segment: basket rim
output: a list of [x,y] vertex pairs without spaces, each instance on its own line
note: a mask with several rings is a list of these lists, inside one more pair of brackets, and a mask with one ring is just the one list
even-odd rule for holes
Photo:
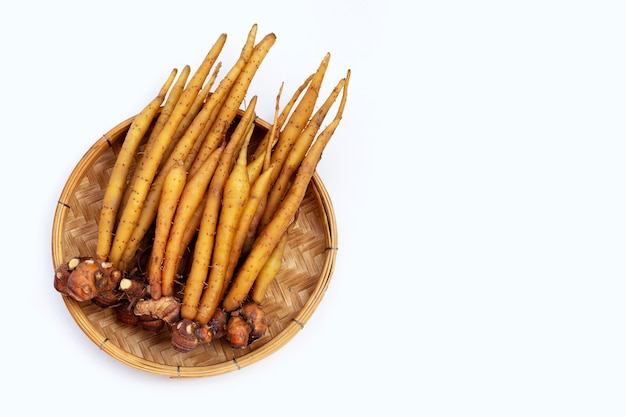
[[[110,342],[106,335],[97,329],[81,308],[82,304],[67,296],[61,295],[65,305],[75,322],[92,342],[109,355],[131,367],[148,372],[175,378],[185,378],[213,376],[241,369],[266,357],[278,350],[302,330],[320,303],[329,285],[334,269],[338,248],[337,228],[333,205],[327,190],[318,173],[314,172],[308,190],[312,192],[322,214],[321,218],[323,225],[326,245],[323,262],[315,288],[295,317],[277,334],[268,342],[244,355],[221,363],[199,366],[170,365],[157,363],[135,355]],[[68,201],[86,172],[90,167],[92,161],[122,139],[135,117],[134,115],[119,123],[96,141],[84,154],[72,171],[60,194],[54,215],[52,227],[52,262],[55,269],[66,260],[63,254],[62,238],[65,220],[70,207]],[[268,131],[272,125],[258,117],[254,123]]]

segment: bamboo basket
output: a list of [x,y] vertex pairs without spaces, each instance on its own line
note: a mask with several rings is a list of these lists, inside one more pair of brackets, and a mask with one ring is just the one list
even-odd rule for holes
[[[281,269],[267,291],[266,298],[262,305],[268,320],[268,332],[243,350],[233,350],[223,338],[200,346],[188,353],[179,353],[171,347],[171,333],[168,327],[157,334],[119,323],[112,308],[102,308],[89,301],[79,303],[69,297],[61,295],[70,314],[88,338],[107,354],[127,365],[143,371],[175,378],[208,377],[242,369],[274,353],[291,340],[305,325],[320,303],[332,277],[337,251],[337,228],[331,200],[319,176],[316,172],[310,184],[296,220],[288,232],[288,241]],[[132,117],[117,125],[92,145],[75,167],[62,190],[54,216],[52,234],[52,257],[54,269],[74,256],[93,256],[97,239],[97,226],[103,194],[118,152],[132,121]],[[258,141],[272,126],[257,117],[255,132],[250,146]]]

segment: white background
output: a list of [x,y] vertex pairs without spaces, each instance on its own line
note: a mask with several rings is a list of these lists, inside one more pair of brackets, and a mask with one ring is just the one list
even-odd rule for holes
[[[0,5],[2,181],[3,288],[2,405],[14,415],[31,415],[39,410],[67,416],[158,415],[279,415],[560,416],[622,416],[626,414],[625,258],[626,248],[626,6],[620,1],[319,1],[108,1],[100,3],[34,0]],[[260,35],[274,31],[278,38],[249,91],[261,97],[257,109],[262,118],[272,119],[275,94],[282,81],[287,92],[296,87],[328,51],[332,56],[325,88],[352,70],[347,113],[317,168],[333,200],[339,231],[339,250],[335,272],[325,297],[303,331],[272,356],[237,372],[211,378],[176,380],[135,370],[102,353],[77,327],[52,286],[51,229],[56,202],[72,169],[92,143],[117,123],[138,112],[151,99],[173,67],[197,66],[220,32],[229,34],[222,60],[235,58],[249,29],[256,21]]]

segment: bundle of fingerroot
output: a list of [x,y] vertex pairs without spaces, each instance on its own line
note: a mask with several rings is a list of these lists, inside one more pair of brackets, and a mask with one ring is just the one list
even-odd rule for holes
[[219,36],[195,72],[186,64],[181,71],[173,69],[155,97],[134,117],[118,153],[102,200],[95,253],[73,256],[55,270],[54,289],[80,302],[90,301],[103,308],[115,308],[118,321],[132,326],[141,325],[148,331],[161,332],[166,326],[172,333],[172,348],[186,353],[201,345],[225,337],[233,348],[242,349],[263,336],[268,326],[262,306],[267,288],[279,272],[290,226],[294,221],[323,152],[341,121],[346,101],[350,70],[334,86],[323,100],[319,97],[331,55],[325,54],[318,66],[281,106],[283,85],[272,99],[276,109],[271,127],[253,144],[251,138],[258,127],[256,109],[259,96],[248,97],[250,85],[277,38],[272,32],[258,40],[256,23],[250,30],[237,60],[223,77],[219,57],[226,43],[226,33]]

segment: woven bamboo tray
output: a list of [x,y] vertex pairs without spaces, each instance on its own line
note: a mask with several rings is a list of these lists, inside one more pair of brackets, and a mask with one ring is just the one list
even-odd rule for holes
[[[337,250],[337,232],[332,202],[317,172],[312,179],[296,220],[290,230],[282,268],[269,288],[263,305],[269,324],[267,333],[244,350],[233,350],[224,339],[200,346],[188,353],[179,353],[171,347],[171,335],[168,327],[156,334],[134,327],[118,323],[113,309],[96,306],[91,301],[79,303],[69,297],[62,296],[65,304],[74,320],[91,341],[112,357],[136,369],[176,378],[213,376],[237,370],[254,363],[277,351],[288,342],[302,329],[321,301],[332,276]],[[52,241],[52,255],[54,269],[72,257],[82,255],[92,256],[95,252],[97,236],[97,225],[103,194],[116,157],[133,118],[129,118],[110,130],[92,146],[74,168],[61,193],[53,220]],[[257,118],[255,133],[251,146],[271,127],[267,122]]]

